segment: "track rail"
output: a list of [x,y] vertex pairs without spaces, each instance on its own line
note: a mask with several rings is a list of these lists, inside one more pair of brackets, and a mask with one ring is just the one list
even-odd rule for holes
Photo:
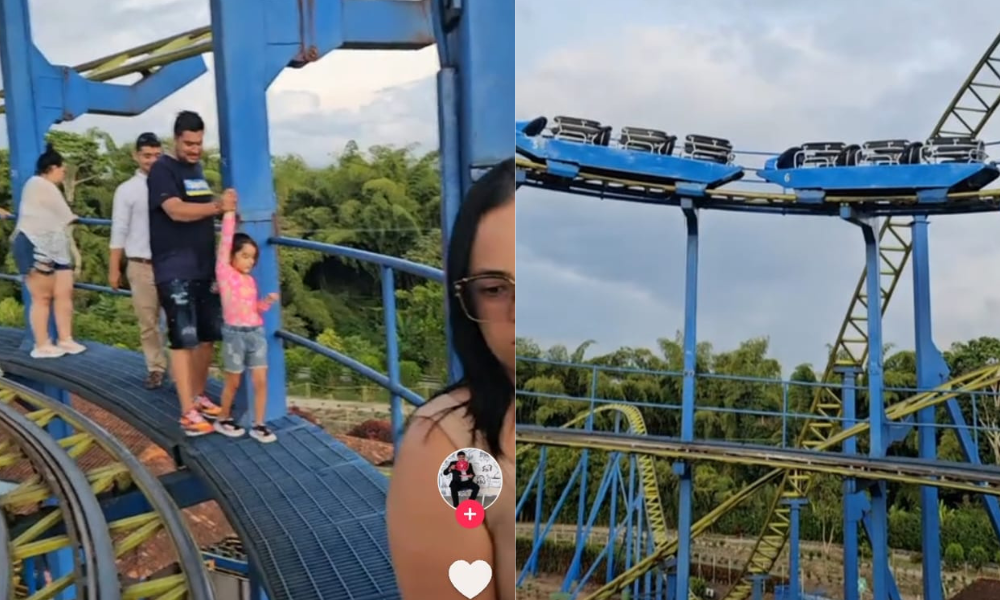
[[[1000,38],[998,34],[958,91],[931,133],[931,137],[944,134],[978,136],[1000,105]],[[785,474],[772,502],[771,509],[738,584],[731,589],[724,600],[746,600],[752,595],[752,585],[747,575],[770,573],[787,542],[790,530],[790,510],[783,500],[787,498],[806,498],[814,480],[810,472],[791,471]],[[869,351],[866,282],[868,273],[865,267],[860,276],[820,382],[829,384],[836,380],[836,367],[846,363],[864,370]],[[911,231],[907,217],[891,216],[884,220],[879,232],[881,309],[884,316],[912,252]],[[828,387],[818,387],[814,396],[810,412],[819,418],[807,421],[796,443],[799,447],[815,449],[824,444],[834,433],[835,418],[842,416],[842,399]]]
[[[952,380],[932,390],[914,395],[887,408],[886,414],[889,421],[899,421],[926,408],[939,405],[955,397],[985,389],[1000,382],[1000,365],[990,365]],[[656,544],[653,552],[588,596],[585,600],[608,600],[625,589],[629,584],[646,572],[657,567],[667,558],[677,553],[677,540],[673,539],[664,544]],[[798,465],[776,468],[742,489],[695,522],[692,528],[692,538],[696,538],[707,531],[727,513],[786,474],[786,468],[799,471],[805,470]],[[811,450],[819,451],[831,449],[846,439],[866,433],[869,428],[868,422],[861,422],[849,428],[833,433],[825,441],[814,446]],[[521,455],[535,444],[518,436],[517,454]],[[587,416],[584,412],[561,427],[567,428],[581,423]],[[651,460],[646,467],[640,462],[640,468],[653,469]],[[629,405],[619,405],[628,408],[635,408]],[[656,499],[660,497],[657,490]],[[977,488],[976,493],[983,491]]]
[[[44,494],[57,500],[58,508],[51,513],[61,516],[66,526],[66,545],[79,551],[73,552],[74,572],[53,581],[40,597],[50,597],[72,585],[76,585],[76,597],[89,600],[117,600],[121,598],[111,536],[100,506],[92,491],[87,477],[53,438],[28,416],[20,414],[12,405],[0,404],[0,431],[8,446],[13,445],[30,461],[37,474],[30,479]],[[46,551],[45,544],[23,545],[12,539],[14,559],[23,559]]]
[[675,438],[533,426],[517,427],[516,441],[538,445],[632,453],[644,456],[690,461],[707,461],[756,466],[766,463],[782,470],[805,471],[872,480],[881,480],[920,486],[929,486],[978,494],[1000,495],[1000,471],[990,468],[963,466],[959,463],[928,462],[902,459],[880,459],[809,450],[792,450],[760,445],[738,444],[719,442],[685,442]]
[[[121,443],[95,423],[66,404],[5,379],[0,379],[0,410],[4,415],[12,413],[34,425],[62,453],[63,459],[83,476],[89,500],[96,505],[104,535],[108,537],[109,545],[101,548],[90,558],[96,562],[86,564],[86,572],[94,573],[95,566],[107,561],[111,564],[114,592],[106,591],[103,598],[182,600],[213,600],[214,595],[198,548],[186,527],[180,512],[164,488]],[[60,521],[69,526],[58,508],[43,507],[30,515],[13,521],[11,546],[14,562],[61,548],[79,546],[78,541],[58,530]],[[153,578],[140,582],[119,582],[117,562],[141,556],[142,546],[164,531],[175,550],[181,573]],[[151,508],[149,512],[107,523],[95,498],[98,494],[132,487],[138,488]],[[0,504],[6,510],[36,506],[50,495],[34,478],[29,478],[16,489],[0,498]],[[56,442],[41,429],[57,418],[72,426],[73,434]],[[90,451],[105,454],[103,466],[83,472],[75,462]],[[59,591],[54,588],[59,582],[54,582],[36,594],[38,598],[46,598]],[[0,465],[16,464],[18,457],[9,453],[0,454]]]

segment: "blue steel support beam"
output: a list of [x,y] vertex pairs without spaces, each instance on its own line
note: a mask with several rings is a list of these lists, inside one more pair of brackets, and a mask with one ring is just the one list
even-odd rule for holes
[[800,579],[800,525],[801,507],[809,503],[806,499],[798,498],[785,501],[790,509],[789,562],[789,583],[788,587],[791,591],[789,600],[800,600],[802,592],[802,583]]
[[[933,341],[930,283],[928,220],[926,216],[916,216],[912,228],[912,260],[917,378],[918,389],[934,389],[949,379],[949,370],[942,354]],[[921,492],[923,582],[923,597],[927,600],[941,600],[942,594],[939,500],[938,488],[923,486]],[[928,407],[917,414],[919,455],[922,460],[937,461],[937,452],[935,420],[936,407]]]
[[[570,592],[570,586],[579,582],[579,577],[582,566],[580,562],[586,545],[587,536],[584,527],[584,519],[586,514],[587,492],[589,476],[589,450],[584,449],[580,457],[581,470],[580,489],[579,493],[575,553],[563,584],[562,593]],[[592,368],[590,412],[585,422],[585,431],[593,431],[593,418],[597,393],[598,371]],[[595,507],[601,502],[598,498],[595,502]]]
[[[874,458],[884,457],[889,443],[884,404],[883,349],[882,324],[882,293],[880,285],[880,257],[878,231],[878,219],[858,214],[849,209],[845,209],[845,216],[848,221],[860,227],[865,241],[866,257],[866,281],[868,340],[869,351],[868,374],[870,439],[869,455]],[[873,597],[880,600],[889,598],[889,580],[891,576],[888,557],[888,507],[884,482],[879,482],[870,487],[871,499],[871,524],[869,535],[873,553]]]
[[[27,0],[4,0],[0,6],[0,64],[6,66],[3,70],[4,99],[10,156],[13,208],[16,213],[24,183],[34,174],[36,160],[43,150],[45,134],[52,125],[90,113],[133,116],[146,110],[204,73],[206,68],[202,57],[194,57],[165,66],[136,84],[126,85],[87,81],[71,68],[52,65],[34,43]],[[22,287],[25,322],[29,323],[30,294]],[[29,349],[35,342],[27,326],[22,348]]]
[[[694,441],[697,340],[697,304],[699,220],[697,210],[690,199],[686,198],[681,201],[686,223],[687,235],[685,291],[684,352],[684,368],[682,397],[681,440]],[[679,462],[673,465],[679,479],[677,578],[677,599],[688,599],[691,565],[693,506],[693,476],[690,463]]]
[[[509,125],[514,119],[514,12],[509,2],[473,2],[458,0],[427,0],[431,8],[431,22],[441,67],[437,77],[439,109],[438,113],[442,180],[442,234],[445,258],[452,225],[462,200],[474,180],[484,171],[513,155],[513,133]],[[453,354],[448,377],[455,380],[462,375]],[[451,348],[451,330],[445,332]]]
[[[220,0],[210,2],[220,140],[224,186],[235,188],[239,195],[239,210],[244,231],[256,241],[260,249],[256,273],[261,295],[276,292],[280,288],[277,248],[268,241],[275,233],[276,204],[269,147],[266,91],[270,84],[291,59],[295,51],[294,47],[280,42],[296,33],[283,31],[281,16],[289,22],[296,16],[284,6],[278,7],[260,0],[246,0],[237,4]],[[272,420],[286,415],[285,368],[282,345],[274,335],[281,323],[281,303],[276,303],[264,316],[264,325],[268,341],[268,398],[265,420]],[[246,376],[237,401],[237,412],[243,412],[248,399],[253,397],[252,381]],[[244,425],[248,424],[251,411],[244,411]]]
[[[857,582],[860,576],[859,563],[859,525],[864,512],[867,508],[867,499],[859,492],[856,479],[852,477],[843,481],[843,559],[844,571],[843,588],[844,600],[859,600]],[[852,366],[840,370],[843,376],[842,391],[843,420],[842,427],[846,429],[854,426],[856,422],[856,383],[857,369]],[[850,437],[843,442],[843,453],[848,454],[857,454],[857,437]]]

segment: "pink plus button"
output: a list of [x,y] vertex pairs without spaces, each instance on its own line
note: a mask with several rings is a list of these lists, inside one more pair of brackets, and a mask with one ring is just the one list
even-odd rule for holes
[[464,527],[470,529],[477,527],[483,522],[485,515],[485,510],[481,504],[475,500],[470,499],[460,503],[456,509],[456,518],[459,524]]

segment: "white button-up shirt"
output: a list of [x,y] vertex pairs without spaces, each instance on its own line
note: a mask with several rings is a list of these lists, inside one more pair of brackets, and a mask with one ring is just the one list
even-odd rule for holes
[[133,177],[118,186],[114,195],[110,241],[110,249],[124,249],[126,256],[130,258],[151,259],[149,235],[148,196],[147,175],[138,169]]

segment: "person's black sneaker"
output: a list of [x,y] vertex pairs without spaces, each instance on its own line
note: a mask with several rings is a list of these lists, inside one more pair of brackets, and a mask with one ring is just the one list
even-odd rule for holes
[[264,425],[254,425],[250,432],[250,436],[260,442],[265,443],[275,442],[276,436]]
[[145,389],[150,390],[157,389],[161,387],[163,383],[163,372],[159,371],[152,371],[147,374],[144,384]]
[[214,424],[214,430],[217,432],[226,436],[235,438],[243,436],[245,434],[245,430],[237,425],[234,419],[225,419],[223,420],[217,420]]

